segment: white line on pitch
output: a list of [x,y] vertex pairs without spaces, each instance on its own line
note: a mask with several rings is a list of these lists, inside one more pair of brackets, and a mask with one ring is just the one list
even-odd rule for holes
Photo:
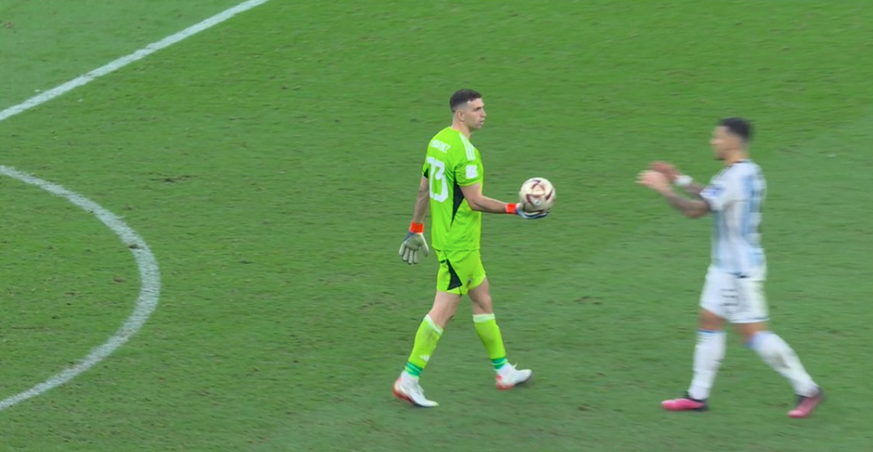
[[84,358],[71,367],[64,370],[45,381],[25,391],[0,401],[0,411],[25,400],[43,393],[70,380],[93,366],[107,357],[123,344],[143,326],[158,304],[161,283],[159,268],[155,258],[144,239],[140,236],[120,218],[96,203],[63,187],[18,171],[13,168],[0,165],[0,174],[11,177],[43,189],[55,195],[66,199],[86,211],[94,214],[102,222],[120,237],[123,242],[132,252],[139,268],[141,287],[134,311],[125,322],[107,342],[95,348]]
[[157,51],[170,46],[191,36],[223,22],[240,13],[265,3],[270,0],[248,0],[183,30],[151,44],[128,55],[117,59],[107,64],[29,99],[19,104],[0,111],[0,122],[10,117],[42,104],[90,82],[97,78],[115,71],[131,63],[139,60]]
[[[133,313],[108,341],[92,350],[88,355],[70,367],[29,389],[0,401],[0,411],[66,383],[95,365],[110,355],[141,329],[158,304],[160,289],[160,273],[156,259],[144,240],[120,218],[96,203],[59,185],[28,175],[10,167],[0,165],[0,174],[37,186],[57,196],[62,197],[94,215],[120,237],[132,252],[139,268],[142,286]],[[225,21],[238,14],[265,3],[270,0],[248,0],[181,31],[118,59],[14,106],[0,111],[0,122],[42,104],[151,54]]]

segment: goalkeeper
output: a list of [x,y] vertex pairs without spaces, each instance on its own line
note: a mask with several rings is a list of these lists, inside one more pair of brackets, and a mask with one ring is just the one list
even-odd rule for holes
[[419,326],[408,362],[393,388],[394,396],[420,407],[435,407],[437,403],[426,398],[419,383],[420,374],[428,363],[449,320],[454,316],[462,295],[468,295],[472,302],[473,320],[476,331],[486,349],[495,370],[497,389],[508,390],[531,379],[532,370],[519,370],[508,363],[502,337],[493,312],[489,286],[479,253],[482,212],[516,215],[526,219],[544,218],[548,212],[526,212],[522,203],[505,203],[483,196],[484,171],[479,150],[470,143],[470,134],[483,126],[486,116],[481,95],[475,91],[466,89],[455,92],[449,100],[453,115],[452,125],[438,132],[429,143],[410,230],[400,248],[401,259],[408,264],[415,264],[429,252],[424,235],[424,221],[429,206],[432,214],[431,239],[439,264],[436,294],[432,308]]

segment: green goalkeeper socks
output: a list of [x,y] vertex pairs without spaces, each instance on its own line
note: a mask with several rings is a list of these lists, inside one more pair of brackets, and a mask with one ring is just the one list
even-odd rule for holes
[[497,371],[507,363],[506,354],[500,330],[496,322],[495,315],[493,314],[478,314],[473,316],[474,323],[477,334],[485,347],[491,361]]
[[426,366],[438,343],[443,331],[440,327],[433,322],[428,314],[420,325],[416,335],[414,345],[406,366],[405,372],[414,377],[418,377]]
[[[404,372],[413,377],[419,377],[436,348],[443,331],[428,315],[422,321],[416,334],[414,345],[405,368]],[[506,354],[500,330],[496,322],[494,314],[478,314],[473,316],[476,331],[486,350],[495,370],[498,370],[507,363]]]

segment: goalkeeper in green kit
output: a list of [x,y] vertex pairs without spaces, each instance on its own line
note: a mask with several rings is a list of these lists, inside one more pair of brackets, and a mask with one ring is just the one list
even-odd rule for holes
[[506,390],[530,380],[532,370],[520,370],[508,363],[502,337],[493,312],[488,282],[479,254],[482,213],[513,214],[525,219],[544,218],[549,212],[526,212],[523,203],[506,203],[486,197],[482,194],[484,171],[479,150],[469,141],[472,132],[483,127],[486,115],[481,95],[475,91],[466,89],[455,92],[449,100],[453,115],[452,125],[438,132],[429,143],[410,229],[398,253],[407,264],[417,264],[421,256],[428,256],[429,250],[424,235],[424,220],[430,207],[432,219],[431,243],[439,262],[436,293],[433,306],[420,325],[416,334],[413,348],[405,368],[392,388],[396,397],[421,407],[435,407],[437,403],[425,398],[418,379],[429,361],[448,322],[454,315],[463,295],[468,295],[472,302],[473,320],[477,334],[485,347],[496,373],[496,388]]

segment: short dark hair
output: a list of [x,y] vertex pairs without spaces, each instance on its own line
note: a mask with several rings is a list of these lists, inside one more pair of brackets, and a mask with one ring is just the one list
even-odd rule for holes
[[470,89],[462,89],[457,91],[451,96],[450,101],[450,107],[452,112],[456,111],[458,107],[470,101],[478,99],[482,97],[480,93],[474,90]]
[[742,138],[746,143],[752,140],[752,126],[751,122],[745,119],[736,117],[720,119],[719,126],[725,127],[729,132]]

